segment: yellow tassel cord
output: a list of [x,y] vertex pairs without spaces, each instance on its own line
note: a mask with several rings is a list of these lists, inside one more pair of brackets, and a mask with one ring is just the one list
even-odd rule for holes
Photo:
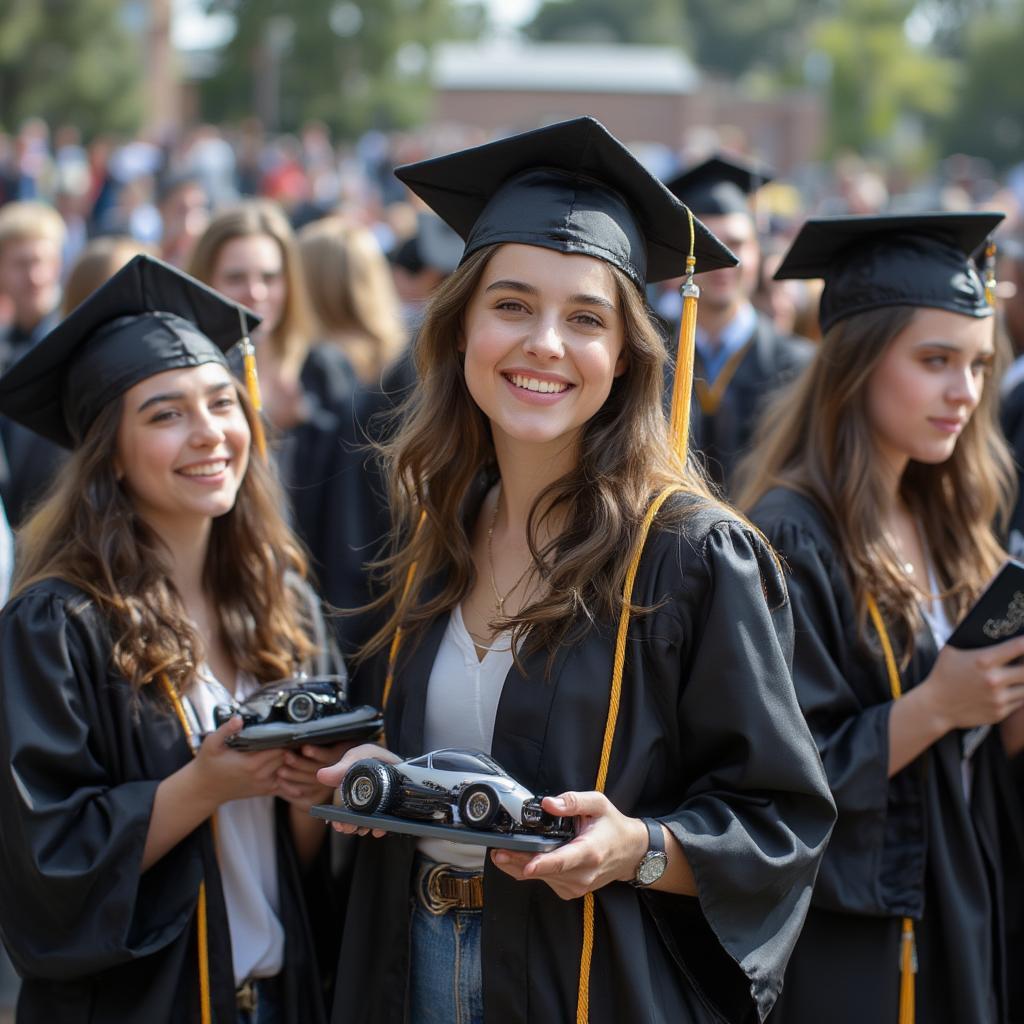
[[[915,978],[917,971],[916,945],[913,919],[904,916],[902,923],[900,954],[900,988],[898,1024],[915,1024]],[[869,594],[866,599],[867,609],[882,646],[892,698],[899,699],[902,694],[901,682],[895,657],[884,622],[873,596]]]
[[702,412],[708,416],[713,416],[717,413],[729,384],[753,345],[753,338],[732,354],[722,368],[710,387],[702,378],[694,381],[694,390]]
[[670,433],[673,449],[684,463],[687,455],[689,428],[691,395],[693,385],[694,353],[697,307],[700,291],[693,279],[695,271],[695,231],[692,213],[687,208],[690,236],[690,248],[686,263],[686,279],[682,288],[683,308],[678,339],[676,363],[670,415]]
[[[213,1024],[210,982],[207,906],[205,882],[201,882],[198,895],[197,918],[198,973],[199,979],[201,1024]],[[161,679],[161,683],[173,705],[177,716],[185,734],[191,744],[192,732],[180,696],[165,674]]]
[[[640,561],[648,533],[655,517],[667,498],[683,488],[674,484],[662,491],[653,501],[645,515],[624,583],[622,608],[619,620],[608,709],[595,788],[599,792],[603,792],[606,784],[620,703],[622,682],[633,589]],[[594,899],[592,893],[586,893],[583,903],[583,938],[581,951],[576,1024],[586,1024],[589,1018],[589,984],[594,938]],[[403,634],[400,626],[396,631],[389,652],[389,658],[382,704],[386,708],[393,682],[395,668]],[[417,566],[414,561],[407,573],[402,599],[404,605],[413,581]],[[425,511],[420,518],[420,526],[425,518]]]
[[248,396],[255,412],[253,428],[253,443],[260,456],[266,457],[266,440],[262,422],[262,400],[258,377],[255,349],[247,334],[242,340],[243,359],[245,383]]
[[[618,625],[609,703],[595,788],[596,792],[603,792],[606,784],[619,709],[633,589],[642,553],[652,522],[666,499],[673,493],[683,488],[671,485],[658,495],[647,510],[627,572],[623,590],[623,602]],[[581,952],[576,1020],[578,1024],[586,1024],[589,1019],[589,988],[594,938],[594,925],[595,905],[593,893],[588,892],[583,899],[583,935]]]
[[990,239],[986,246],[984,264],[984,291],[986,300],[989,306],[994,308],[996,304],[996,288],[997,284],[995,268],[996,264],[996,243]]

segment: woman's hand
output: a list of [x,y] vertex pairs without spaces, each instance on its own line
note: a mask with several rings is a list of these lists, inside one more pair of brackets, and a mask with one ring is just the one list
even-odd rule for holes
[[194,761],[195,770],[207,797],[217,805],[233,800],[274,794],[278,785],[278,773],[284,763],[285,752],[279,749],[257,752],[234,751],[226,741],[243,727],[242,718],[236,715],[202,740]]
[[[374,758],[392,764],[400,762],[401,758],[384,747],[374,744],[364,743],[349,749],[337,763],[320,769],[317,773],[318,781],[331,788],[340,786],[345,776],[356,761],[366,758]],[[387,834],[384,830],[361,827],[340,822],[331,822],[335,830],[344,834],[356,834],[363,836],[371,833],[376,838],[380,838]]]
[[1024,705],[1024,664],[1011,664],[1024,655],[1024,637],[1019,637],[985,648],[963,650],[946,645],[941,650],[930,673],[921,683],[892,704],[889,716],[889,757],[888,776],[892,777],[952,730],[1002,722]]
[[927,694],[934,710],[948,731],[954,728],[967,728],[1000,722],[1024,704],[1024,664],[1010,664],[1024,655],[1024,637],[1018,637],[989,647],[971,650],[961,650],[948,645],[942,648],[931,671],[919,688]]
[[278,785],[276,795],[302,810],[307,811],[314,805],[329,802],[332,796],[332,787],[317,780],[317,773],[321,768],[334,764],[353,746],[353,742],[343,742],[328,746],[305,745],[300,749],[284,751],[284,763],[277,773]]
[[640,819],[627,817],[617,810],[604,794],[596,792],[567,792],[555,797],[545,797],[542,807],[554,816],[577,817],[577,835],[573,840],[551,852],[537,855],[500,850],[491,851],[494,864],[517,880],[543,880],[564,900],[575,899],[615,881],[631,881],[635,876],[636,868],[648,849],[649,839],[647,828]]

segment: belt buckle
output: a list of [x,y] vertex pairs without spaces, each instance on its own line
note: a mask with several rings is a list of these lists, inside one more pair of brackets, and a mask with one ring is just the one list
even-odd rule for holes
[[458,900],[452,897],[447,897],[442,894],[440,884],[442,875],[446,876],[449,874],[442,864],[429,869],[426,880],[426,892],[427,896],[426,909],[437,917],[458,906]]
[[252,978],[247,978],[236,990],[235,994],[236,1002],[236,1009],[242,1012],[254,1013],[257,1009],[259,1000],[255,982]]

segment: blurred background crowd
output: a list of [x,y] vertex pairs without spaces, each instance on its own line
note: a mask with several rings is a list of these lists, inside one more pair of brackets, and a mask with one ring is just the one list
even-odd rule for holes
[[[153,252],[255,310],[264,318],[255,341],[276,457],[291,498],[293,521],[312,552],[321,588],[332,604],[351,607],[367,596],[361,565],[384,530],[386,509],[366,446],[413,377],[408,351],[426,299],[460,258],[459,239],[421,211],[392,174],[392,167],[581,113],[598,117],[665,181],[716,153],[748,158],[766,169],[764,186],[752,189],[755,239],[735,286],[784,333],[814,337],[818,295],[814,282],[770,280],[779,256],[807,215],[931,210],[1001,209],[999,292],[1005,333],[1016,355],[1024,351],[1024,83],[1017,66],[1024,49],[1024,6],[1017,0],[735,0],[523,0],[501,4],[451,0],[106,0],[13,2],[0,6],[0,372],[138,251]],[[59,450],[0,419],[0,493],[14,527],[59,464]],[[651,292],[652,305],[672,320],[674,296]],[[356,644],[365,626],[342,619],[342,641]],[[0,581],[11,556],[0,528]]]

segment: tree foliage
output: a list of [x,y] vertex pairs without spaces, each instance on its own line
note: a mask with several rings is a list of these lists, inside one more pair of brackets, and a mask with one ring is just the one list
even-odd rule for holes
[[523,30],[529,37],[538,41],[622,43],[644,44],[685,45],[687,37],[685,12],[678,0],[633,0],[629,4],[617,0],[547,0]]
[[11,129],[27,117],[38,116],[52,123],[75,123],[88,134],[103,131],[129,131],[137,128],[141,115],[141,70],[137,42],[121,21],[123,3],[118,0],[5,0],[0,5],[0,124]]
[[[430,103],[427,79],[430,45],[460,32],[459,20],[450,0],[266,0],[215,0],[210,7],[231,10],[236,20],[236,35],[223,51],[218,72],[205,85],[202,95],[204,115],[212,119],[233,119],[257,112],[264,105],[270,76],[277,123],[270,127],[293,129],[307,119],[320,119],[340,133],[353,134],[372,126],[386,128],[406,126],[424,118]],[[472,18],[476,12],[471,9],[462,16]]]
[[945,127],[944,140],[947,149],[986,156],[1001,168],[1019,163],[1024,155],[1024,78],[1019,68],[1024,52],[1024,8],[1002,11],[996,18],[974,20],[966,33],[963,83],[957,94],[956,108]]

